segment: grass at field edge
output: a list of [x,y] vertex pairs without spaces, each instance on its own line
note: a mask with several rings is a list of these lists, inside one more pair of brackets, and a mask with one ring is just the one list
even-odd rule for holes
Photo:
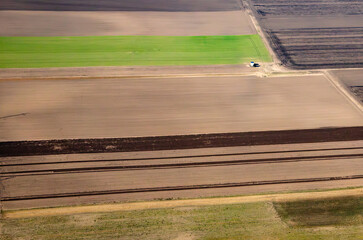
[[[229,239],[233,240],[252,239],[307,240],[334,239],[359,239],[363,232],[361,215],[362,197],[353,197],[351,198],[335,198],[304,201],[288,202],[289,206],[280,205],[285,213],[281,220],[281,209],[275,212],[276,203],[266,202],[205,206],[183,207],[160,209],[152,209],[121,212],[76,214],[65,216],[53,216],[16,219],[1,219],[1,239],[97,239],[210,239]],[[304,225],[290,224],[288,217],[304,221]],[[305,218],[306,213],[312,214],[312,218]]]

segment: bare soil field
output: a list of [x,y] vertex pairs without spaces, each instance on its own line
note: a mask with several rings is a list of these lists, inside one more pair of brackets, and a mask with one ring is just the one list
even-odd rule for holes
[[345,85],[347,89],[351,91],[352,95],[355,96],[360,103],[363,104],[363,70],[353,70],[349,69],[351,70],[338,70],[332,71],[334,75],[338,77],[341,82]]
[[101,1],[97,0],[90,0],[86,1],[80,0],[61,0],[57,1],[49,0],[34,1],[20,0],[2,0],[0,6],[0,10],[30,10],[53,11],[221,11],[236,10],[241,9],[237,0],[180,0],[176,1],[164,0],[124,0],[120,1],[116,0],[105,0]]
[[259,131],[356,126],[362,126],[362,114],[322,75],[309,76],[279,77],[264,78],[254,77],[218,77],[127,79],[101,79],[87,80],[77,79],[69,80],[5,81],[0,82],[0,101],[3,106],[0,110],[0,141],[43,140],[55,139],[133,137],[235,132]]
[[214,196],[286,190],[292,190],[322,188],[329,188],[361,186],[363,177],[361,173],[363,152],[362,147],[362,141],[351,141],[347,142],[291,144],[255,146],[247,146],[228,148],[205,148],[191,150],[112,153],[41,156],[0,157],[1,187],[0,199],[3,209],[14,209],[100,202],[145,200],[146,199]]
[[363,3],[360,1],[345,1],[335,0],[327,1],[323,0],[319,1],[298,1],[276,0],[272,1],[262,0],[250,0],[253,6],[255,14],[264,30],[267,34],[269,41],[283,64],[289,67],[297,69],[345,68],[359,67],[363,67]]
[[63,12],[57,11],[0,11],[0,36],[86,36],[109,35],[149,35],[186,36],[209,35],[247,35],[256,33],[254,28],[251,23],[248,15],[243,11],[226,11],[184,12],[177,12],[133,11],[129,12],[125,11],[114,11],[110,12],[70,11]]

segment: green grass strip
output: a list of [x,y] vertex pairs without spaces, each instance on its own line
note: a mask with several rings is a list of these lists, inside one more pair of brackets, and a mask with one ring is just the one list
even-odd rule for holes
[[97,36],[75,37],[0,37],[0,68],[30,68],[53,67],[110,66],[155,65],[199,65],[222,64],[239,64],[251,61],[258,61],[267,62],[272,60],[259,35],[238,35],[236,36]]

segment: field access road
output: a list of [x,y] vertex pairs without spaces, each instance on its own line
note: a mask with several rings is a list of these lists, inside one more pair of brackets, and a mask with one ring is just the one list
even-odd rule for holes
[[1,203],[4,210],[13,209],[102,202],[185,197],[200,197],[269,192],[274,191],[361,186],[363,182],[362,167],[363,169],[363,140],[358,141],[292,144],[191,149],[181,150],[86,154],[50,155],[37,156],[5,157],[0,158],[1,186]]
[[260,70],[265,68],[252,68],[247,64],[242,65],[240,64],[235,64],[229,65],[225,64],[223,65],[199,65],[177,66],[101,66],[89,67],[45,68],[28,68],[24,69],[14,68],[8,68],[0,69],[0,81],[13,80],[25,80],[64,79],[72,79],[113,78],[125,78],[132,77],[130,78],[151,77],[171,77],[182,76],[186,77],[190,76],[211,75],[239,75],[239,76],[256,74]]
[[2,105],[0,112],[0,141],[42,140],[55,139],[95,138],[156,136],[257,131],[355,126],[362,126],[362,114],[346,97],[342,95],[324,75],[312,75],[310,76],[301,76],[261,78],[253,76],[223,77],[159,78],[103,79],[42,80],[26,81],[0,81],[0,101]]

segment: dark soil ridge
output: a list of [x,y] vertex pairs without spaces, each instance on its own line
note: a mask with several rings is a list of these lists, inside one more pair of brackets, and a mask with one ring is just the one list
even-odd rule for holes
[[297,130],[269,131],[230,133],[206,134],[186,135],[143,137],[123,138],[85,139],[70,139],[54,140],[30,141],[0,142],[0,157],[15,156],[46,155],[65,154],[88,153],[124,152],[145,151],[168,150],[206,148],[241,146],[263,145],[282,144],[307,143],[346,141],[363,140],[363,127],[344,127],[340,128],[328,128]]

